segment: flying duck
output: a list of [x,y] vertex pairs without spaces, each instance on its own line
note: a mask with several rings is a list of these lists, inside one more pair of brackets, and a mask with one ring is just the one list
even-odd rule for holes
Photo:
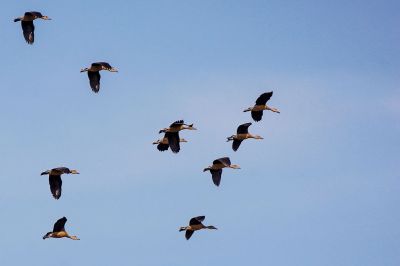
[[15,22],[21,21],[21,25],[23,32],[24,37],[27,43],[29,44],[33,44],[34,42],[34,33],[35,27],[33,21],[34,20],[39,18],[45,20],[51,20],[48,16],[44,16],[39,12],[33,11],[29,11],[31,12],[25,12],[24,16],[19,17],[14,19],[14,23]]
[[159,133],[169,133],[164,135],[168,140],[168,144],[171,149],[172,153],[178,153],[180,149],[179,139],[179,131],[186,129],[189,130],[198,130],[192,125],[194,124],[187,125],[189,124],[185,124],[183,120],[178,120],[171,124],[169,128],[165,128],[160,130]]
[[238,165],[231,164],[229,157],[225,157],[221,158],[214,160],[212,165],[204,169],[203,172],[208,171],[208,170],[211,172],[212,176],[213,183],[217,186],[219,186],[221,180],[222,170],[223,168],[227,168],[240,169],[240,166]]
[[240,125],[237,129],[237,134],[235,135],[233,135],[227,138],[227,142],[232,141],[233,141],[232,145],[232,149],[235,151],[237,151],[240,145],[243,140],[251,138],[256,139],[262,139],[264,138],[258,135],[253,135],[248,132],[248,129],[251,124],[252,126],[252,123],[247,123]]
[[66,217],[62,217],[64,218],[60,218],[54,225],[53,230],[54,231],[46,233],[43,237],[43,239],[50,238],[65,238],[63,237],[69,238],[73,240],[81,240],[76,236],[70,236],[65,230],[65,223],[67,222],[67,218]]
[[50,189],[52,194],[55,199],[59,199],[61,196],[62,186],[62,182],[61,175],[64,174],[80,174],[75,170],[70,170],[69,168],[65,167],[57,167],[59,168],[54,168],[50,170],[46,170],[46,171],[41,173],[41,175],[49,175],[49,179]]
[[[155,145],[157,145],[157,149],[160,151],[164,151],[168,150],[169,146],[168,137],[169,134],[173,134],[172,133],[166,132],[163,138],[152,143]],[[181,138],[180,137],[179,142],[188,142],[185,139]]]
[[186,239],[189,240],[193,233],[196,231],[203,229],[212,229],[217,230],[217,228],[211,225],[212,226],[206,226],[201,223],[205,220],[205,216],[197,216],[199,217],[195,217],[191,218],[189,222],[189,226],[181,227],[180,226],[179,232],[184,231],[186,231],[185,234]]
[[281,112],[277,109],[266,105],[267,101],[272,97],[273,93],[272,91],[270,92],[268,92],[264,93],[257,98],[256,103],[254,106],[249,108],[243,111],[246,112],[251,111],[251,115],[255,122],[256,121],[257,122],[261,120],[263,115],[263,110],[269,110],[273,112],[279,113]]
[[97,63],[92,63],[90,67],[88,68],[81,69],[80,73],[81,72],[88,72],[88,77],[90,82],[90,86],[93,92],[98,93],[100,88],[100,81],[101,77],[99,71],[104,70],[106,70],[112,72],[118,72],[118,70],[110,65],[109,63],[105,62],[95,62]]

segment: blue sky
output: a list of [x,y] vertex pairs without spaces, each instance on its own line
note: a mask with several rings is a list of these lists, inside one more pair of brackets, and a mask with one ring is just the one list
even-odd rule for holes
[[[328,265],[400,265],[400,216],[398,210],[400,199],[400,89],[399,84],[400,56],[399,1],[94,1],[5,1],[2,6],[0,51],[2,60],[0,117],[1,121],[0,208],[2,214],[0,248],[0,265],[135,265]],[[262,122],[253,124],[249,130],[266,138],[261,141],[250,140],[243,143],[238,152],[233,152],[225,138],[233,134],[239,124],[252,121],[249,114],[241,111],[253,104],[258,95],[271,89],[275,92],[269,104],[280,109],[282,114],[266,113]],[[151,143],[160,137],[158,130],[179,119],[184,119],[200,130],[181,133],[187,141],[179,154],[159,153]],[[59,202],[51,198],[47,177],[40,175],[41,171],[58,166],[66,166],[81,171],[80,175],[64,176],[63,194]],[[31,47],[25,43],[19,23],[13,23],[12,19],[32,9],[52,17],[52,21],[36,21],[35,43]],[[96,61],[106,61],[119,69],[120,73],[102,73],[102,86],[98,96],[91,92],[86,75],[78,71]],[[201,171],[215,159],[228,155],[233,163],[241,165],[241,170],[224,170],[221,186],[216,189],[209,174]],[[189,242],[177,230],[196,215],[206,215],[205,224],[215,225],[220,230],[196,232]],[[63,216],[68,217],[67,230],[83,240],[53,239],[43,241],[41,236],[52,229],[54,221]]]

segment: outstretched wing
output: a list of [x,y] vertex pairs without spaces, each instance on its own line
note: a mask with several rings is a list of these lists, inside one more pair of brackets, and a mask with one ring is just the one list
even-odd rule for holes
[[188,241],[190,239],[194,232],[193,230],[186,230],[185,235],[185,237]]
[[65,231],[65,223],[67,222],[67,218],[65,217],[62,218],[58,220],[57,221],[54,225],[53,230],[53,232],[56,232]]
[[219,186],[221,179],[222,173],[222,169],[214,170],[211,169],[210,171],[212,175],[212,179],[214,184],[217,186]]
[[55,199],[59,199],[61,196],[62,186],[62,182],[61,175],[49,175],[49,179],[50,189],[52,194]]
[[30,14],[28,15],[33,16],[37,18],[41,18],[44,16],[40,13],[42,12],[33,11],[29,11],[31,12],[27,12],[24,14]]
[[170,125],[170,127],[174,127],[183,125],[184,124],[184,120],[180,120],[176,121]]
[[168,150],[169,146],[168,144],[159,143],[157,146],[157,149],[160,151],[164,151]]
[[97,64],[101,65],[103,69],[108,70],[112,69],[112,67],[109,63],[105,62],[97,62]]
[[262,119],[263,113],[263,111],[251,111],[251,115],[254,120],[254,121],[258,122]]
[[98,93],[100,88],[100,81],[101,77],[99,71],[88,71],[88,77],[90,82],[90,86],[93,92]]
[[71,173],[70,169],[66,167],[58,167],[53,169],[51,169],[57,171],[64,174],[68,174]]
[[224,164],[222,165],[227,166],[231,165],[231,161],[230,161],[229,157],[223,157],[218,159],[217,159],[213,161],[213,164]]
[[180,145],[179,136],[178,132],[167,132],[165,135],[166,138],[167,136],[168,142],[170,144],[168,144],[171,149],[172,152],[174,153],[178,153],[180,150]]
[[237,134],[247,134],[248,132],[248,130],[249,126],[253,123],[247,123],[240,125],[237,129]]
[[262,94],[258,97],[256,101],[256,105],[265,105],[268,100],[272,97],[273,93],[272,90],[271,92],[267,92]]
[[235,151],[237,151],[243,140],[235,139],[234,138],[232,145],[232,149]]
[[21,21],[21,25],[23,32],[24,37],[27,43],[29,44],[33,44],[34,42],[34,31],[35,27],[34,26],[33,21]]
[[189,225],[197,225],[201,224],[204,221],[205,217],[206,216],[199,216],[191,218],[190,222],[189,220]]

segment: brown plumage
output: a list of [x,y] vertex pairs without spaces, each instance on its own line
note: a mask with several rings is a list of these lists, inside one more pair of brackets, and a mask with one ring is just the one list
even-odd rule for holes
[[255,122],[256,121],[257,122],[261,120],[263,115],[263,111],[265,110],[269,110],[273,112],[279,113],[281,112],[277,109],[272,107],[267,106],[266,104],[272,96],[273,94],[272,90],[271,92],[268,92],[264,93],[257,98],[256,103],[254,106],[249,108],[243,111],[246,112],[251,111],[251,115]]
[[185,233],[185,237],[188,241],[190,239],[194,232],[202,229],[212,229],[216,230],[217,228],[211,225],[212,226],[206,226],[201,223],[205,220],[205,216],[198,216],[190,219],[189,224],[189,226],[180,227],[179,231],[186,231]]

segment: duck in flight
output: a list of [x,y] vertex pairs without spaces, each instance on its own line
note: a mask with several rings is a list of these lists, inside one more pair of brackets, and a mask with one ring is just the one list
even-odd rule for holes
[[62,186],[62,182],[61,175],[64,174],[79,174],[79,172],[75,170],[70,170],[69,168],[65,167],[57,167],[59,168],[54,168],[50,170],[46,170],[46,171],[41,173],[41,175],[49,175],[49,178],[50,190],[52,194],[55,199],[59,199],[61,196]]
[[[172,133],[166,132],[163,138],[154,142],[153,141],[153,145],[157,145],[157,149],[160,151],[165,151],[169,149],[169,145],[168,138],[169,134],[173,134]],[[179,140],[180,144],[182,142],[188,142],[185,139],[181,138]]]
[[33,44],[34,42],[34,33],[35,27],[33,21],[34,20],[36,19],[51,20],[48,16],[44,16],[39,12],[35,11],[31,11],[29,12],[25,12],[24,16],[19,17],[14,19],[14,23],[15,22],[21,21],[21,25],[23,32],[24,37],[27,43],[29,44]]
[[179,131],[184,130],[198,130],[192,125],[194,124],[187,125],[189,124],[185,124],[183,120],[178,120],[171,124],[169,128],[165,128],[160,130],[159,133],[169,133],[164,135],[168,140],[168,144],[171,149],[172,153],[178,153],[180,150],[180,146],[179,141],[180,143]]
[[217,228],[211,225],[212,226],[206,226],[201,223],[205,220],[205,216],[200,216],[196,217],[190,218],[189,225],[190,226],[180,227],[179,232],[183,231],[187,231],[185,233],[186,240],[187,239],[188,241],[193,234],[195,230],[196,231],[203,229],[212,229],[217,230]]
[[227,142],[232,141],[233,141],[232,145],[232,149],[235,151],[237,151],[240,145],[243,140],[251,138],[256,139],[263,139],[263,137],[256,135],[250,134],[248,131],[249,126],[253,124],[251,123],[247,123],[240,125],[237,129],[237,134],[235,135],[233,135],[227,138]]
[[217,186],[221,185],[220,184],[222,172],[222,169],[225,168],[240,169],[240,167],[239,165],[231,164],[229,157],[225,157],[221,158],[214,160],[212,165],[204,169],[203,172],[208,171],[210,171],[212,175],[212,177],[213,183]]
[[67,222],[67,218],[66,217],[62,217],[64,218],[60,218],[54,225],[53,230],[54,231],[46,233],[43,237],[43,239],[50,238],[65,238],[63,237],[69,238],[73,240],[81,240],[76,236],[70,236],[65,230],[65,223]]
[[256,121],[257,122],[261,120],[263,115],[263,111],[266,110],[268,110],[276,113],[280,113],[280,111],[276,108],[270,107],[266,105],[266,104],[272,96],[273,94],[272,90],[271,92],[268,92],[264,93],[257,98],[256,103],[254,106],[249,108],[243,111],[246,112],[251,111],[251,115],[255,122]]
[[90,84],[90,86],[93,92],[98,93],[100,89],[100,81],[101,77],[99,72],[102,70],[106,70],[110,72],[118,72],[118,70],[110,65],[109,63],[105,62],[95,62],[97,63],[92,63],[90,67],[88,68],[81,69],[80,73],[81,72],[88,72],[88,76]]

